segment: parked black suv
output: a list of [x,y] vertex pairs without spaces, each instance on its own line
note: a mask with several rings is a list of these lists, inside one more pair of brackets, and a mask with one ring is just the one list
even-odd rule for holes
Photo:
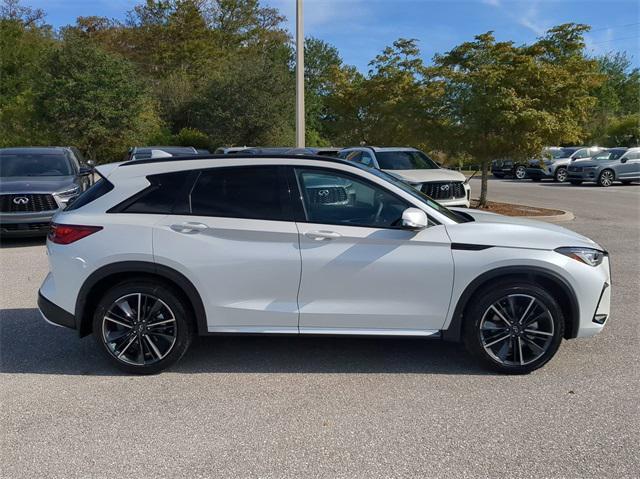
[[79,150],[74,147],[25,147],[0,149],[0,236],[34,236],[43,235],[48,232],[50,221],[55,212],[88,188],[92,181],[93,167],[85,162]]

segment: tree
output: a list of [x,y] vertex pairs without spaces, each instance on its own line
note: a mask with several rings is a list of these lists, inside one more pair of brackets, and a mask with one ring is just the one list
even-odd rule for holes
[[33,109],[33,100],[35,79],[42,75],[42,64],[55,42],[51,29],[46,26],[39,26],[35,14],[22,10],[16,2],[4,2],[0,24],[0,146],[14,146],[28,144],[46,143],[46,138],[38,125]]
[[160,122],[154,106],[141,82],[137,80],[134,69],[127,61],[115,55],[107,53],[95,44],[72,31],[66,31],[61,45],[50,54],[44,65],[44,73],[39,83],[35,101],[36,112],[42,123],[46,127],[53,142],[61,144],[73,144],[85,151],[88,158],[101,161],[113,161],[119,159],[129,146],[142,143],[160,128]]
[[340,69],[342,65],[342,60],[336,48],[321,40],[314,38],[306,38],[304,46],[305,50],[305,102],[306,124],[306,143],[310,146],[321,146],[328,145],[327,134],[324,130],[324,122],[328,113],[327,99],[331,92],[332,73],[334,69]]
[[507,157],[524,160],[537,156],[545,145],[554,144],[576,143],[586,135],[582,127],[596,100],[590,93],[600,80],[595,62],[584,57],[583,33],[589,28],[583,25],[567,24],[550,29],[545,36],[530,46],[516,46],[511,42],[496,42],[491,32],[476,36],[475,41],[463,43],[444,55],[436,55],[433,80],[442,82],[444,90],[442,108],[447,119],[442,137],[446,139],[442,148],[458,153],[468,153],[482,165],[482,181],[480,205],[485,207],[487,199],[488,164],[492,159]]

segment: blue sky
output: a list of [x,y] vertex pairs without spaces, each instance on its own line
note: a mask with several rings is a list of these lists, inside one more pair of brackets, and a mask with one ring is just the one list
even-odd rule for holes
[[[380,51],[399,37],[418,39],[424,57],[428,62],[435,52],[444,52],[477,34],[493,30],[499,40],[512,40],[518,43],[531,42],[551,26],[568,22],[591,24],[593,31],[586,36],[588,52],[598,55],[611,51],[626,51],[635,66],[640,66],[640,2],[636,0],[605,0],[593,1],[569,0],[305,0],[305,34],[322,39],[338,47],[345,62],[357,66],[363,73],[368,70],[367,64]],[[121,19],[138,2],[134,0],[23,0],[24,4],[45,9],[49,23],[58,26],[73,23],[77,16],[98,15]],[[278,8],[288,19],[289,30],[293,32],[295,16],[295,0],[263,0],[262,3]]]

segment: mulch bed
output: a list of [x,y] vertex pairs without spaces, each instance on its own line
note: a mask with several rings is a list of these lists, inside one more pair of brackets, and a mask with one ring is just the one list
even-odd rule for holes
[[[559,210],[551,209],[522,205],[494,202],[487,202],[487,207],[481,209],[490,212],[508,216],[547,216],[562,215],[565,211]],[[480,209],[478,206],[479,200],[471,200],[471,208]]]

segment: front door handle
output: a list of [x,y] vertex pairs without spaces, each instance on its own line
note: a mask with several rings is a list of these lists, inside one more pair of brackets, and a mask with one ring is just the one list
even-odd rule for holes
[[187,234],[193,234],[198,233],[209,228],[206,224],[194,222],[185,222],[183,223],[170,225],[171,229],[177,232]]
[[311,231],[304,234],[309,238],[318,241],[328,240],[333,239],[340,238],[342,235],[338,232],[322,230],[316,231]]

